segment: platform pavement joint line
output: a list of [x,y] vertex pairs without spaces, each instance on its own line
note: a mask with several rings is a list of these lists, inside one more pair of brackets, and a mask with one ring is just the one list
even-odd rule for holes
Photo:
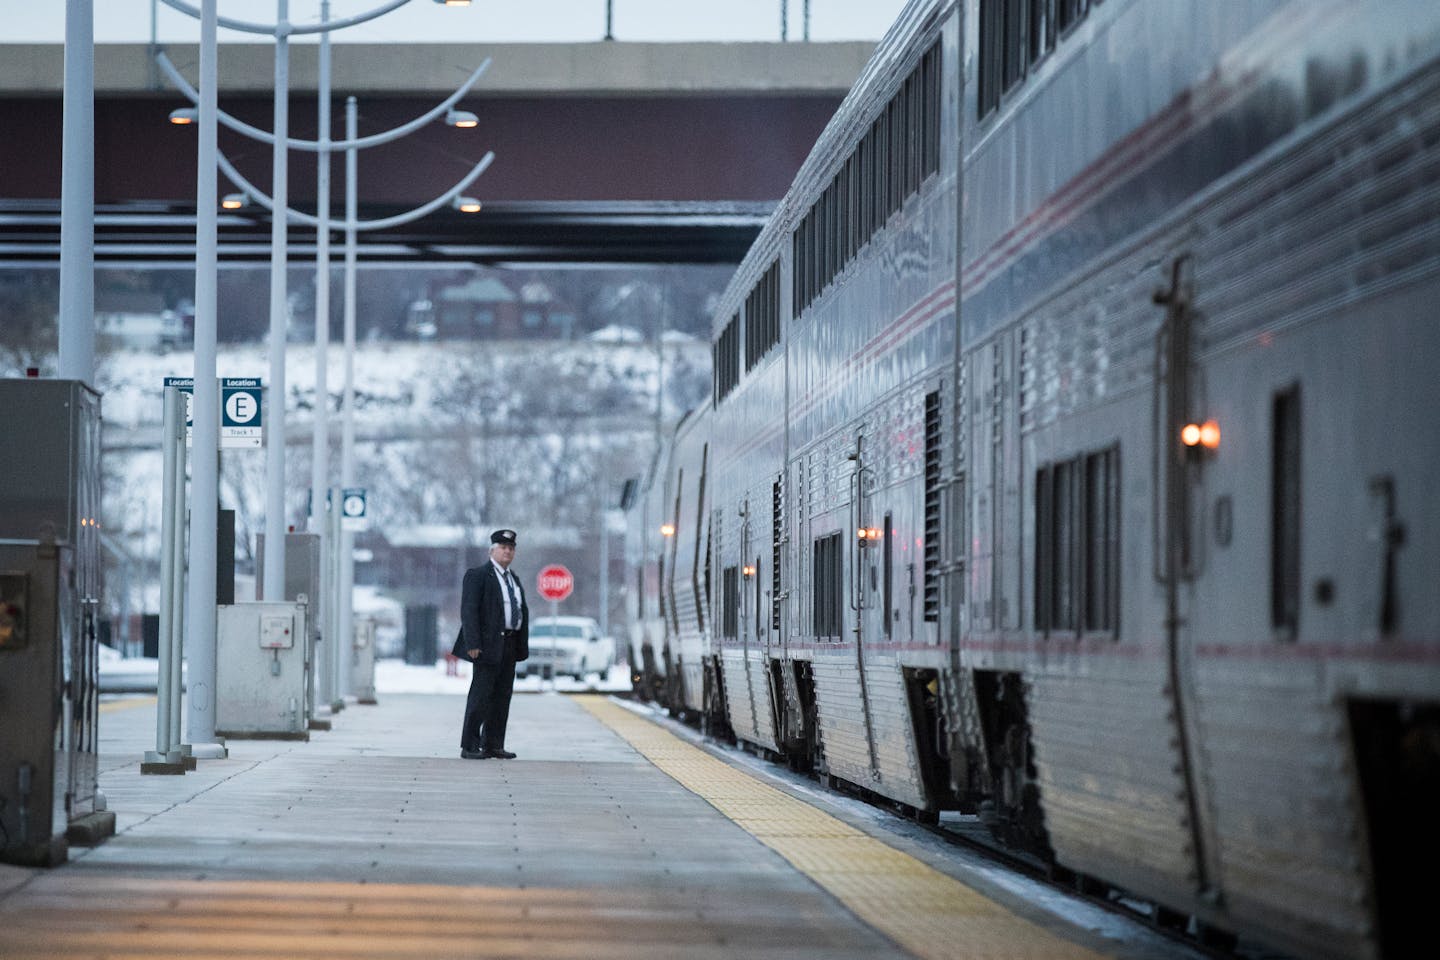
[[956,880],[821,811],[730,766],[604,698],[591,695],[576,698],[583,707],[629,743],[649,761],[710,804],[832,894],[861,919],[919,957],[934,960],[963,956],[969,960],[1097,960],[1101,955],[1063,939],[1021,917]]

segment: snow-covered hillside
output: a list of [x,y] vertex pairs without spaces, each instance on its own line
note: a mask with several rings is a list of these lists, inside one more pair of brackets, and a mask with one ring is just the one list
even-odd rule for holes
[[[663,373],[654,346],[615,342],[365,343],[355,354],[355,484],[369,489],[369,511],[378,529],[434,522],[469,525],[576,522],[596,508],[612,480],[638,473],[654,448],[656,379],[665,381],[664,423],[671,424],[709,392],[709,346],[696,340],[669,341],[664,348]],[[192,375],[192,355],[115,352],[101,358],[97,375],[104,423],[105,527],[116,546],[132,555],[142,570],[159,552],[161,458],[158,448],[163,378]],[[309,498],[315,380],[314,347],[290,346],[287,365],[287,523],[299,523]],[[224,450],[219,493],[223,507],[235,509],[242,559],[263,527],[265,470],[264,450]],[[221,348],[217,364],[218,375],[270,377],[264,344]],[[339,411],[344,351],[333,346],[328,363],[331,483],[339,483]]]

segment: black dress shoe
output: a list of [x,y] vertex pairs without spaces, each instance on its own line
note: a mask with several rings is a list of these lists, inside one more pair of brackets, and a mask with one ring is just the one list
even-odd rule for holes
[[475,750],[462,749],[460,754],[463,759],[484,759],[492,755],[487,752]]
[[484,758],[509,759],[513,759],[517,756],[515,753],[501,749],[489,749],[482,751],[481,756]]

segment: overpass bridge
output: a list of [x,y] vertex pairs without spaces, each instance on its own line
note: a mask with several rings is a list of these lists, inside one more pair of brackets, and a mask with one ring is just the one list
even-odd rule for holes
[[[464,130],[433,124],[392,144],[359,152],[360,218],[380,218],[418,205],[452,187],[488,149],[497,159],[469,191],[486,205],[479,215],[443,209],[409,225],[360,235],[365,262],[737,262],[873,49],[870,43],[591,43],[571,44],[335,44],[332,49],[333,138],[342,136],[344,97],[358,97],[361,135],[391,129],[448,97],[486,56],[493,65],[457,107],[479,115],[479,128]],[[99,265],[174,265],[192,261],[195,201],[194,131],[165,122],[171,109],[189,104],[153,67],[154,49],[144,44],[109,44],[96,46],[96,258]],[[0,214],[0,266],[58,262],[63,52],[61,44],[0,45]],[[273,51],[267,44],[237,43],[220,46],[220,108],[264,130],[272,125]],[[291,45],[290,136],[316,139],[317,47],[311,43]],[[220,216],[221,262],[267,260],[270,217],[256,206]],[[270,148],[221,127],[220,147],[243,176],[269,192]],[[289,168],[291,206],[313,212],[317,166],[313,154],[291,153]],[[167,56],[193,83],[199,54],[193,45],[170,45]],[[290,247],[297,260],[313,253],[314,229],[294,227]],[[337,157],[332,171],[332,215],[341,209],[344,163]],[[221,195],[237,190],[221,176]]]

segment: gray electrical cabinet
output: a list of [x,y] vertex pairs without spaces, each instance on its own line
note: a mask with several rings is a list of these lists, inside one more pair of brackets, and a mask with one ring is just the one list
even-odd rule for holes
[[[313,677],[316,660],[316,646],[321,640],[321,623],[318,615],[322,596],[321,542],[319,533],[287,533],[285,537],[285,570],[283,598],[268,598],[264,595],[265,553],[265,536],[262,532],[257,538],[256,600],[307,600],[309,607],[308,628],[304,653],[306,669]],[[315,715],[314,688],[307,690],[305,709],[307,720]]]
[[363,617],[353,619],[354,634],[352,649],[351,676],[351,688],[359,704],[373,704],[377,703],[374,678],[375,662],[375,646],[376,622],[373,618]]
[[95,842],[113,831],[113,819],[98,788],[98,624],[102,591],[100,563],[100,397],[82,382],[62,380],[0,379],[0,420],[7,438],[6,455],[0,459],[0,727],[0,851],[11,862],[53,864],[66,858],[66,833],[78,842]]
[[310,682],[306,645],[309,627],[308,604],[297,601],[243,603],[217,607],[216,735],[230,738],[309,740],[309,714],[306,697]]

